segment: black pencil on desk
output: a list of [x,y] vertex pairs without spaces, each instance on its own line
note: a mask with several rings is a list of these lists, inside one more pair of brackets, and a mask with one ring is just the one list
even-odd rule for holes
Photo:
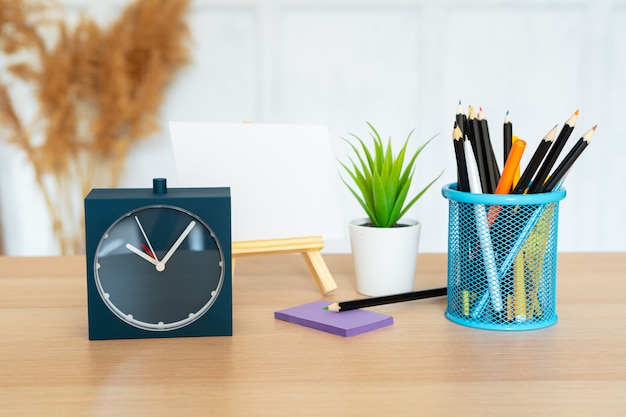
[[457,191],[469,192],[469,182],[463,142],[463,136],[460,128],[455,121],[453,132],[453,141],[457,166],[458,178]]
[[549,149],[553,142],[556,135],[557,125],[555,125],[544,137],[538,146],[530,161],[521,176],[513,191],[514,194],[522,194],[525,190]]
[[574,129],[579,112],[577,109],[574,113],[565,123],[559,134],[550,149],[546,157],[532,182],[528,188],[528,193],[536,193],[543,188],[543,185],[565,144]]
[[503,165],[506,161],[512,146],[512,124],[509,112],[507,109],[503,125]]
[[334,303],[323,309],[338,312],[339,312],[387,304],[403,302],[416,300],[443,296],[447,296],[447,287],[441,287],[427,290],[417,291],[378,297],[367,298]]
[[588,145],[597,127],[597,124],[583,135],[553,172],[545,183],[540,192],[549,192],[554,190],[559,182],[569,170],[578,157],[579,157]]

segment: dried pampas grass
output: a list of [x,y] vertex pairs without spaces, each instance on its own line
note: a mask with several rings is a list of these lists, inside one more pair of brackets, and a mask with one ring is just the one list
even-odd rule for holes
[[[190,0],[137,0],[126,7],[119,18],[103,29],[92,19],[84,16],[71,28],[61,19],[54,19],[48,0],[0,0],[0,46],[6,77],[0,77],[0,137],[22,150],[32,166],[37,184],[41,191],[50,214],[55,235],[62,254],[83,252],[83,226],[82,199],[92,187],[115,187],[119,183],[128,151],[134,143],[159,131],[159,110],[166,88],[178,70],[189,61],[189,32],[185,19]],[[20,114],[12,89],[16,89],[25,85],[37,97],[38,113],[30,121]]]

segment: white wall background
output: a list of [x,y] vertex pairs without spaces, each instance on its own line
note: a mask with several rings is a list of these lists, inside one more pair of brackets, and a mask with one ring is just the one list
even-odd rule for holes
[[[367,134],[365,120],[375,123],[381,133],[400,143],[412,128],[419,142],[439,133],[439,137],[422,153],[416,173],[417,186],[423,185],[445,168],[444,176],[409,214],[423,222],[421,245],[422,252],[445,252],[447,248],[447,201],[441,196],[440,187],[456,178],[451,132],[457,102],[485,108],[496,153],[501,156],[501,124],[507,110],[511,112],[515,134],[526,140],[531,151],[554,124],[561,125],[577,108],[581,111],[571,144],[595,123],[600,124],[592,142],[567,178],[568,197],[561,203],[559,246],[561,251],[626,251],[625,227],[622,212],[626,204],[626,140],[621,120],[626,111],[626,0],[528,0],[524,1],[486,0],[327,0],[194,0],[189,17],[194,39],[193,63],[182,71],[169,91],[162,113],[163,133],[141,143],[130,155],[123,186],[150,187],[152,176],[175,176],[167,139],[167,121],[254,122],[328,124],[337,156],[343,158],[347,149],[338,137],[348,133]],[[22,154],[0,143],[0,211],[3,223],[5,252],[10,255],[45,255],[58,253],[50,232],[46,213]],[[70,20],[83,11],[105,22],[116,16],[126,1],[64,0]],[[345,221],[363,214],[343,186],[339,184]],[[346,227],[346,239],[328,241],[325,252],[349,252]],[[523,163],[531,158],[528,150]]]

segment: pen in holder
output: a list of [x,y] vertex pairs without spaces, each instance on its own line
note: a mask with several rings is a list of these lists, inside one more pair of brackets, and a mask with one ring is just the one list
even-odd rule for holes
[[567,193],[561,188],[553,192],[533,194],[478,194],[457,191],[456,184],[448,184],[442,188],[442,195],[449,200],[448,270],[448,304],[445,317],[456,323],[477,328],[496,330],[531,330],[549,326],[557,322],[556,305],[556,269],[559,202]]

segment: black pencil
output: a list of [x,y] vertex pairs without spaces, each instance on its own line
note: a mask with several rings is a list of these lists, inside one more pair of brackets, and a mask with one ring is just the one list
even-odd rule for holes
[[387,304],[403,302],[435,297],[446,296],[447,294],[447,287],[431,289],[378,297],[374,297],[334,303],[323,309],[338,312],[339,312]]
[[557,127],[559,125],[555,125],[544,137],[538,146],[526,168],[522,174],[513,191],[514,194],[522,194],[525,190],[549,149],[553,142],[556,135]]
[[510,116],[508,110],[507,110],[504,121],[503,126],[503,165],[506,161],[509,153],[512,146],[512,124]]
[[500,172],[492,145],[487,120],[484,115],[484,112],[481,106],[477,118],[480,129],[480,136],[483,148],[483,156],[485,165],[487,169],[488,181],[488,190],[483,192],[494,193],[500,178]]
[[466,132],[465,133],[467,122],[467,117],[462,106],[461,101],[462,100],[459,100],[457,108],[456,117],[456,122],[458,126],[461,131],[461,137],[464,137]]
[[545,183],[540,192],[548,192],[553,191],[556,186],[563,177],[568,171],[576,160],[588,145],[597,127],[597,124],[583,135],[570,151],[563,159]]
[[[463,132],[466,130],[467,122],[467,118],[464,111],[460,99],[457,106],[456,117],[455,115],[456,124],[461,131],[461,137],[465,137]],[[469,185],[467,185],[468,189],[464,190],[460,188],[462,180],[460,177],[461,170],[457,159],[457,167],[460,169],[457,169],[457,184],[459,191],[469,191]],[[463,147],[461,143],[461,149],[464,155]]]
[[463,141],[463,136],[460,128],[455,121],[453,132],[453,140],[456,160],[457,164],[458,180],[457,189],[458,191],[469,192],[469,183],[466,160],[465,155]]
[[489,189],[489,177],[487,169],[485,165],[484,151],[480,133],[480,124],[476,117],[476,113],[474,108],[470,106],[468,114],[468,139],[470,140],[477,165],[481,186],[482,192],[487,193]]
[[561,131],[556,139],[544,161],[532,182],[528,188],[528,193],[536,193],[543,188],[543,185],[565,144],[574,129],[579,112],[577,109],[572,116],[566,121]]

